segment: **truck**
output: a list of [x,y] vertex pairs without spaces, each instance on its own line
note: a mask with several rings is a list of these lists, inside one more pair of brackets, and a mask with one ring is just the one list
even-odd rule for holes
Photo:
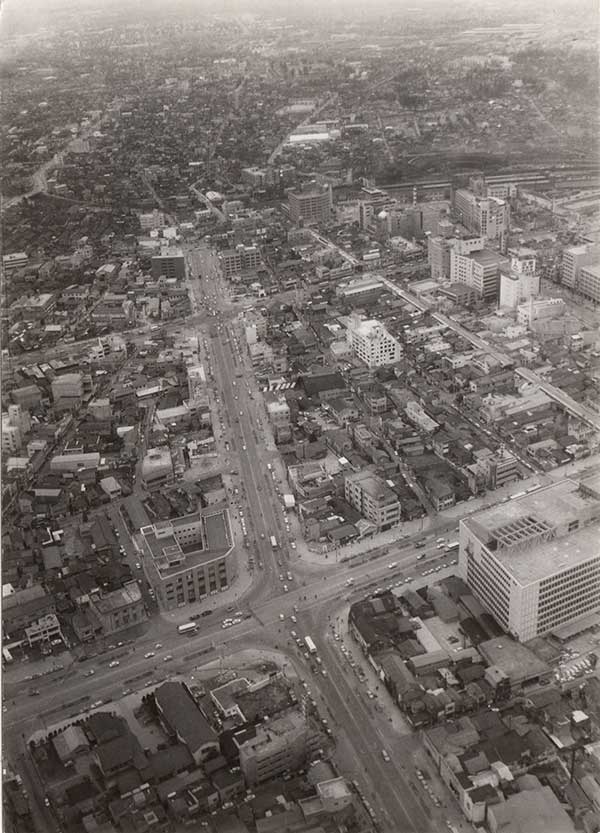
[[270,536],[270,543],[273,550],[277,549],[278,545],[277,541],[275,537],[276,536]]
[[311,655],[315,655],[317,653],[317,649],[313,641],[310,636],[305,636],[304,639],[305,644],[308,650]]

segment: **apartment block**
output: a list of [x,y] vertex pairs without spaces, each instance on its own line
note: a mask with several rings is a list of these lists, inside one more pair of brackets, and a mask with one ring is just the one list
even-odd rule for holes
[[362,471],[345,476],[345,500],[380,530],[387,529],[399,523],[401,516],[401,506],[396,494],[380,476],[368,471]]
[[475,596],[505,630],[522,642],[552,631],[577,619],[600,610],[600,553],[597,542],[600,531],[600,491],[567,479],[480,512],[460,522],[459,572]]

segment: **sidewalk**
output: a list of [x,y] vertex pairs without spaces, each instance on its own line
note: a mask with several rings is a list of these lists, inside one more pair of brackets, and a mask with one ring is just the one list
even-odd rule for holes
[[[340,560],[370,553],[374,555],[377,550],[397,544],[404,538],[415,536],[420,533],[427,534],[446,531],[460,520],[480,510],[494,505],[510,495],[525,489],[535,484],[546,485],[553,480],[548,474],[536,474],[527,479],[513,483],[480,497],[474,498],[449,508],[433,519],[427,516],[403,523],[393,529],[351,544],[324,552],[312,551],[304,540],[297,541],[297,553],[305,563],[324,566]],[[581,469],[590,467],[589,457],[587,461],[579,461]],[[562,477],[573,475],[563,472]]]

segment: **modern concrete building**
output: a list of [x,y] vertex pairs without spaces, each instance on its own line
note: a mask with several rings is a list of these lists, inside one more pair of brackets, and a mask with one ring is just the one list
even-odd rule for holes
[[481,299],[492,301],[498,298],[500,268],[505,266],[507,260],[497,252],[486,248],[474,250],[469,241],[457,240],[451,251],[450,258],[450,279],[452,283],[456,282],[465,284],[474,290]]
[[370,521],[380,530],[387,529],[399,523],[401,516],[401,506],[397,495],[386,483],[382,478],[370,471],[364,470],[346,476],[344,485],[346,501],[361,513],[361,515]]
[[596,263],[588,266],[581,267],[579,275],[579,281],[577,287],[580,294],[584,297],[596,303],[600,303],[600,263]]
[[165,228],[167,224],[164,213],[155,208],[152,212],[139,214],[139,219],[142,231],[157,230]]
[[101,624],[103,636],[107,636],[138,624],[146,620],[147,615],[140,587],[137,581],[129,581],[119,589],[106,593],[90,596],[90,606],[97,616]]
[[515,309],[521,303],[539,295],[540,289],[540,276],[537,270],[535,251],[527,249],[517,249],[509,252],[510,264],[508,268],[502,267],[500,271],[500,306]]
[[287,772],[292,773],[305,766],[322,742],[321,736],[300,711],[291,711],[286,714],[257,727],[255,736],[243,741],[239,746],[240,767],[248,786],[253,786],[275,778]]
[[441,236],[429,236],[427,243],[427,249],[428,261],[431,271],[431,278],[435,280],[447,280],[450,276],[450,254],[454,240]]
[[288,192],[288,201],[290,218],[296,225],[302,221],[306,224],[325,224],[331,220],[333,203],[331,185],[319,185],[313,182],[301,190]]
[[509,229],[509,207],[505,200],[490,196],[484,197],[477,196],[467,189],[458,189],[454,194],[454,210],[461,223],[470,231],[480,235],[489,241],[496,241],[502,247]]
[[174,478],[174,469],[170,449],[166,446],[149,449],[143,459],[141,465],[141,478],[142,486],[149,491],[152,491],[160,488],[166,484],[172,482]]
[[547,633],[579,618],[600,610],[600,552],[598,548],[598,538],[600,531],[600,496],[596,492],[568,479],[477,513],[460,522],[459,572],[479,601],[496,619],[504,629],[522,642]]
[[577,291],[582,267],[589,266],[600,261],[600,244],[583,244],[567,248],[563,251],[563,255],[561,267],[561,281],[563,285]]
[[536,322],[542,322],[562,317],[567,309],[565,301],[561,298],[554,298],[535,300],[532,295],[527,303],[520,304],[517,308],[517,323],[532,328]]
[[142,544],[143,568],[148,581],[155,593],[158,604],[164,610],[172,609],[201,600],[208,595],[227,589],[236,576],[236,563],[233,551],[233,538],[227,509],[210,508],[194,514],[142,527],[140,531]]
[[186,276],[186,268],[185,257],[181,249],[173,247],[161,249],[160,254],[153,256],[151,263],[151,273],[153,278],[157,279],[162,276],[169,278],[175,278],[179,280],[184,280]]
[[7,274],[17,269],[27,265],[29,259],[27,254],[23,252],[16,252],[14,253],[10,253],[2,256],[2,263],[3,271]]
[[375,320],[365,320],[354,314],[350,320],[347,331],[347,339],[353,353],[369,367],[378,367],[395,363],[400,360],[402,352],[401,344],[387,331],[384,325]]
[[225,277],[230,279],[245,272],[259,268],[262,262],[259,249],[255,246],[246,246],[241,244],[233,249],[222,250],[219,255],[222,271]]

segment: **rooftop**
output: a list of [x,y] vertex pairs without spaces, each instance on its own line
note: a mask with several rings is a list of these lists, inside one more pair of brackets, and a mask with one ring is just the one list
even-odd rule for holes
[[192,753],[198,751],[206,744],[217,744],[216,735],[214,731],[198,708],[193,698],[184,685],[178,682],[166,682],[157,688],[154,693],[157,705],[171,729],[178,735]]
[[511,500],[479,513],[464,521],[467,528],[475,534],[514,577],[522,585],[537,581],[576,565],[598,557],[598,536],[600,529],[600,501],[585,494],[573,480],[564,480],[517,499]]
[[490,665],[496,666],[506,673],[512,682],[521,680],[526,677],[530,678],[548,673],[550,669],[546,662],[540,659],[525,645],[514,640],[509,635],[503,635],[480,643],[478,649]]

